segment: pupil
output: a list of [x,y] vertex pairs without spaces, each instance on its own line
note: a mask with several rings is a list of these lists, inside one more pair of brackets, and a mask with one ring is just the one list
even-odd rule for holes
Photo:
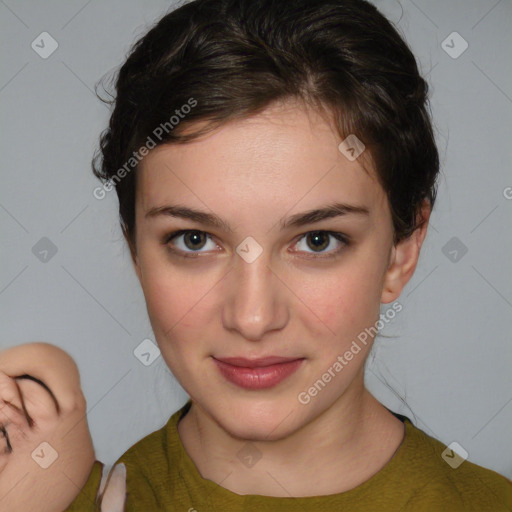
[[[314,232],[309,235],[310,239],[313,243],[311,248],[321,250],[325,249],[328,245],[328,238],[325,233],[321,232]],[[199,247],[190,247],[188,242],[191,241],[191,245],[201,244],[203,234],[197,231],[189,233],[185,235],[185,242],[188,247],[192,249],[196,249]]]
[[194,232],[187,233],[185,236],[185,242],[188,248],[192,249],[196,249],[199,247],[194,247],[193,245],[191,248],[187,242],[191,239],[192,239],[192,245],[201,243],[201,239],[203,234],[197,231],[192,231]]
[[[312,247],[312,248],[321,250],[328,246],[328,238],[325,233],[321,232],[314,232],[310,234],[311,239],[314,241],[314,247]],[[324,239],[324,243],[321,242],[322,238]],[[318,244],[319,239],[320,243]]]

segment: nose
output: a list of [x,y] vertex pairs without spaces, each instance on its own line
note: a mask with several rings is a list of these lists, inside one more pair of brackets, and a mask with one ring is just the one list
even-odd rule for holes
[[222,315],[223,324],[225,329],[238,332],[239,336],[251,341],[261,341],[268,332],[282,329],[286,324],[289,316],[286,292],[286,287],[276,273],[270,266],[270,262],[264,251],[255,261],[249,263],[239,256],[235,258],[234,267],[228,278],[226,285],[227,292]]

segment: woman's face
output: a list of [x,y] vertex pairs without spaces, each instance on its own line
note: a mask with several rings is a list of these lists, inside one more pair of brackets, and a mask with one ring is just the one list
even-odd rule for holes
[[[138,171],[136,207],[136,245],[135,268],[143,289],[153,330],[164,360],[191,398],[228,432],[245,439],[274,439],[286,436],[324,412],[351,389],[362,389],[364,363],[372,343],[369,336],[358,352],[353,343],[365,329],[374,326],[379,317],[380,303],[394,301],[405,282],[395,264],[397,251],[392,242],[393,229],[387,197],[375,178],[363,171],[361,157],[351,162],[338,148],[340,141],[331,126],[318,114],[288,103],[287,107],[274,105],[258,116],[228,124],[204,138],[185,145],[158,146],[147,155]],[[263,361],[259,370],[239,368],[247,363],[221,364],[218,359],[234,358],[259,359],[274,356],[293,360],[288,363],[270,366],[271,361]],[[291,222],[307,212],[324,209],[335,204],[347,205],[346,213],[317,221],[319,214],[295,223]],[[177,207],[199,211],[218,220],[216,225],[178,216]],[[171,233],[181,230],[189,231],[169,240]],[[309,391],[320,378],[324,385]],[[343,357],[352,348],[353,358]]]

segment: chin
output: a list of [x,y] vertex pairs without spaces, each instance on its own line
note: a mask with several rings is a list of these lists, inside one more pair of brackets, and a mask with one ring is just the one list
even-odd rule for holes
[[245,398],[237,400],[231,400],[225,396],[220,406],[215,408],[216,419],[221,426],[234,437],[245,440],[258,441],[271,441],[281,439],[288,436],[295,429],[291,426],[297,421],[296,415],[298,407],[294,406],[293,397],[282,398],[278,400],[273,398],[252,400]]

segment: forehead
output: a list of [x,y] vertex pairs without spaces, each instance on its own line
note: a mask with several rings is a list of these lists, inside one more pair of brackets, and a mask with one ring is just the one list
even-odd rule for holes
[[137,203],[143,211],[170,201],[191,202],[196,206],[207,206],[215,210],[232,211],[233,215],[240,214],[240,208],[265,211],[270,204],[279,204],[281,214],[299,203],[301,209],[315,207],[320,203],[343,201],[349,203],[364,203],[386,208],[386,198],[372,168],[370,155],[364,153],[352,162],[338,148],[341,140],[333,125],[320,113],[289,103],[273,106],[258,115],[228,123],[206,136],[186,144],[161,145],[152,150],[142,161],[137,172]]

